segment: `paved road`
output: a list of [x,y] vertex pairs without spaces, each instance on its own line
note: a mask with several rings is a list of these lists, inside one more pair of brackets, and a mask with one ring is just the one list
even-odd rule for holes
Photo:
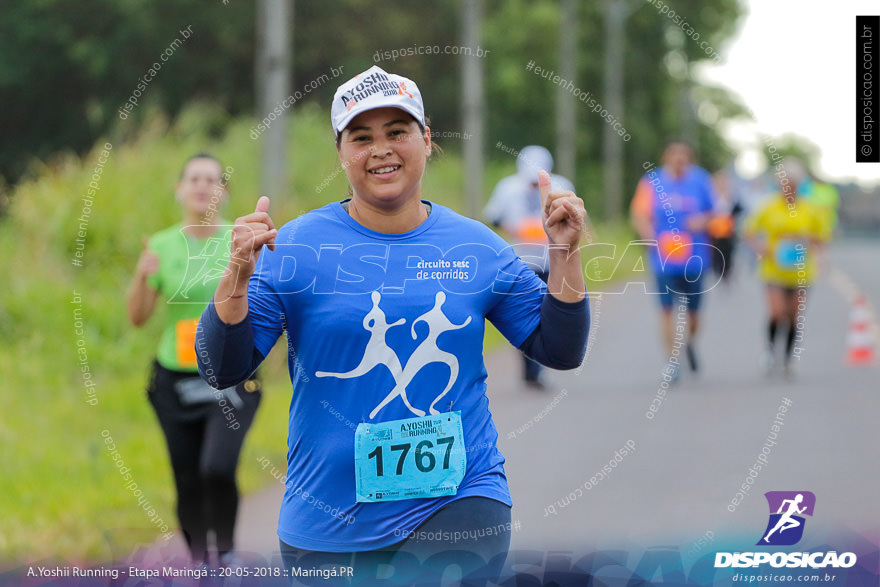
[[[811,529],[846,526],[878,542],[880,522],[877,416],[880,411],[880,375],[877,368],[849,368],[844,362],[849,303],[854,287],[864,292],[875,307],[880,307],[880,242],[874,241],[836,243],[830,254],[833,272],[810,291],[799,364],[793,381],[764,378],[758,367],[764,332],[762,288],[741,262],[732,288],[712,291],[705,300],[704,328],[698,341],[702,365],[699,376],[688,375],[664,397],[658,398],[665,363],[660,349],[656,301],[633,286],[622,294],[594,296],[591,346],[585,363],[579,371],[551,373],[550,388],[542,392],[525,390],[517,379],[519,360],[514,349],[501,350],[487,358],[490,397],[514,501],[513,519],[520,522],[511,547],[586,551],[628,541],[646,547],[673,543],[683,549],[710,532],[717,545],[732,537],[757,537],[767,520],[765,490],[811,490],[818,497]],[[278,550],[274,533],[281,496],[280,483],[243,500],[237,542],[243,551],[269,553]],[[765,465],[734,508],[732,502],[765,445],[769,450]],[[602,480],[598,474],[628,442],[632,448]],[[776,434],[772,429],[784,401],[789,404]],[[646,417],[656,398],[654,419]]]
[[[548,398],[568,392],[540,423],[513,438],[502,434],[501,448],[508,460],[508,474],[517,505],[514,516],[522,521],[522,531],[514,536],[514,547],[539,546],[573,549],[629,539],[644,546],[671,544],[686,545],[710,531],[716,538],[761,532],[768,513],[764,491],[809,489],[817,495],[816,519],[810,524],[845,525],[863,531],[880,526],[877,415],[880,410],[880,383],[877,369],[852,369],[843,364],[849,307],[842,293],[825,280],[810,291],[801,354],[793,382],[765,378],[758,369],[764,331],[762,287],[743,270],[730,291],[719,287],[705,298],[705,322],[698,344],[703,365],[699,377],[686,377],[663,398],[652,420],[646,417],[661,385],[664,364],[660,349],[655,301],[631,289],[625,295],[605,295],[594,302],[594,343],[581,373],[556,373],[554,388],[543,396],[526,393],[500,381],[503,370],[493,370],[490,384],[499,429],[514,432],[547,407]],[[831,265],[850,278],[878,304],[880,280],[877,243],[835,246]],[[752,489],[735,506],[731,503],[769,438],[780,407],[786,399],[791,401]],[[581,497],[567,495],[590,480],[631,439],[636,450]],[[544,508],[555,504],[557,515]]]

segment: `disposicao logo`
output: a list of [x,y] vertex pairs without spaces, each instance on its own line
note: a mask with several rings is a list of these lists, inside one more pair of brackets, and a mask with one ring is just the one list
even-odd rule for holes
[[[805,526],[805,516],[812,517],[816,500],[815,494],[808,491],[773,491],[765,493],[770,512],[768,523],[757,546],[790,546],[799,542],[802,538]],[[714,564],[716,568],[727,567],[742,568],[757,567],[768,562],[772,568],[803,568],[848,568],[856,565],[857,557],[853,552],[844,552],[839,554],[835,551],[822,552],[717,552]]]
[[816,500],[815,495],[808,491],[771,491],[764,494],[770,509],[769,520],[763,536],[756,545],[788,546],[796,544],[802,538],[805,522],[804,515],[812,517]]

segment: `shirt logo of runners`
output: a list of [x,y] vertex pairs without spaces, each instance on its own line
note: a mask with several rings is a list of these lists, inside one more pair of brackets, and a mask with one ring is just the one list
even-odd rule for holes
[[[189,299],[192,288],[201,285],[205,285],[220,279],[227,270],[230,241],[227,235],[215,237],[210,237],[204,244],[201,250],[195,255],[188,255],[184,277],[177,291],[171,298]],[[191,303],[204,303],[199,300]],[[186,244],[189,248],[189,239]]]
[[360,377],[380,365],[384,365],[390,371],[395,384],[388,394],[370,413],[370,418],[374,419],[382,408],[398,397],[413,414],[420,417],[425,416],[426,412],[411,405],[406,393],[406,388],[421,369],[432,363],[445,363],[450,369],[449,379],[441,393],[434,399],[429,408],[430,414],[440,414],[435,406],[440,399],[448,393],[457,379],[459,371],[459,364],[456,356],[439,348],[437,344],[438,337],[445,332],[463,328],[471,322],[470,316],[461,324],[455,324],[442,312],[442,306],[447,299],[443,291],[436,293],[434,306],[412,322],[410,330],[413,341],[417,338],[415,327],[420,321],[428,325],[428,334],[413,352],[406,364],[402,365],[397,354],[386,342],[386,334],[389,329],[405,324],[406,320],[402,318],[390,324],[380,306],[381,294],[377,291],[371,292],[372,306],[363,319],[363,328],[371,333],[359,364],[349,371],[340,373],[323,371],[316,371],[316,377],[332,377],[343,379]]
[[807,491],[770,491],[765,494],[769,507],[770,513],[767,527],[757,545],[768,545],[779,546],[794,545],[802,538],[805,522],[804,515],[812,517],[816,499],[814,493]]

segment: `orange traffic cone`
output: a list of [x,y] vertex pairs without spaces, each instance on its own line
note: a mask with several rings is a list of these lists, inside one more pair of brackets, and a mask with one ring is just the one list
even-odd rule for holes
[[850,313],[850,326],[847,338],[847,363],[851,366],[873,365],[875,360],[875,350],[876,344],[875,335],[871,326],[871,313],[864,295],[858,295],[855,300]]

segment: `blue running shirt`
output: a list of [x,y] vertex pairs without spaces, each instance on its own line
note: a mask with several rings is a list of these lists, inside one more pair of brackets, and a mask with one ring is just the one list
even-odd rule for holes
[[[482,224],[435,203],[427,220],[407,234],[379,234],[360,225],[336,202],[308,213],[282,226],[276,238],[276,251],[263,249],[249,287],[249,316],[257,350],[266,357],[286,329],[292,394],[290,406],[286,485],[277,534],[286,543],[300,549],[337,552],[371,550],[397,543],[443,505],[466,496],[484,496],[512,505],[486,393],[486,372],[483,361],[484,319],[489,319],[514,346],[519,346],[539,324],[545,286],[501,238]],[[451,411],[461,413],[467,463],[466,473],[455,496],[370,503],[356,503],[354,446],[357,424],[392,421]]]
[[688,220],[692,215],[711,213],[716,199],[714,187],[709,173],[696,165],[690,165],[681,177],[673,177],[662,167],[654,169],[643,176],[637,189],[636,198],[645,198],[640,204],[650,208],[655,237],[659,245],[649,255],[651,267],[657,273],[679,276],[686,275],[706,275],[711,267],[711,250],[709,234],[704,230],[691,232],[688,227]]

